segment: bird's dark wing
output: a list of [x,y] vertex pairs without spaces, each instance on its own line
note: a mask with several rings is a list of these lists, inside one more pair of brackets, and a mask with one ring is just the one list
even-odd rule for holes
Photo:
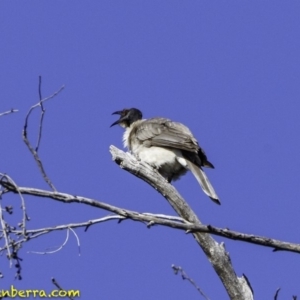
[[198,153],[200,148],[196,140],[193,136],[189,129],[181,123],[174,122],[168,119],[162,118],[153,118],[144,121],[140,123],[136,131],[136,138],[141,142],[149,146],[168,147],[183,150],[190,152]]

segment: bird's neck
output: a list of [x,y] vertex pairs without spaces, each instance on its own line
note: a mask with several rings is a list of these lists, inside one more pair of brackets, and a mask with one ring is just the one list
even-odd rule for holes
[[128,127],[125,128],[125,131],[123,135],[123,143],[124,147],[128,148],[130,151],[132,147],[131,146],[132,133],[136,131],[137,126],[142,122],[145,120],[137,120]]

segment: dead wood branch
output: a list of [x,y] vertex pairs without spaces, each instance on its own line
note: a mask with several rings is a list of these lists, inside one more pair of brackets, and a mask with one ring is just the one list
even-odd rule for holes
[[[145,181],[161,193],[177,213],[181,217],[191,223],[197,225],[201,225],[201,223],[197,216],[173,186],[166,181],[161,175],[148,165],[137,161],[130,153],[125,153],[112,145],[110,149],[113,159],[120,167],[131,173]],[[223,243],[219,244],[208,234],[206,233],[193,232],[194,237],[206,255],[222,282],[230,298],[236,300],[253,299],[253,295],[250,287],[244,277],[238,277],[233,269],[229,255],[226,251]]]
[[[52,231],[83,227],[87,228],[93,225],[104,222],[114,220],[122,221],[128,219],[144,223],[147,227],[151,227],[155,225],[161,225],[186,231],[186,233],[195,233],[197,232],[208,233],[234,240],[237,240],[272,248],[275,251],[287,251],[296,253],[300,253],[300,244],[291,243],[256,235],[243,233],[223,228],[216,227],[211,225],[197,224],[192,223],[184,219],[179,217],[160,214],[142,213],[118,207],[92,199],[80,196],[76,196],[69,194],[25,187],[16,187],[11,183],[6,181],[0,180],[0,184],[6,189],[6,193],[8,192],[19,193],[24,195],[28,195],[47,198],[66,203],[79,203],[96,207],[116,214],[114,215],[109,215],[101,218],[79,223],[73,223],[51,227],[36,229],[26,230],[26,234],[44,234]],[[20,235],[23,232],[17,230],[12,232]]]
[[5,115],[11,114],[19,111],[16,109],[11,109],[11,110],[1,113],[0,112],[0,117],[4,116]]
[[204,293],[200,288],[195,282],[192,278],[189,277],[183,269],[179,266],[171,265],[173,266],[171,266],[176,276],[179,272],[180,273],[183,280],[186,280],[192,284],[197,290],[206,300],[210,300]]
[[[64,88],[64,86],[63,86],[57,91],[53,94],[47,98],[41,99],[41,77],[39,77],[39,95],[40,99],[38,103],[32,106],[29,110],[26,116],[22,134],[23,139],[26,145],[33,156],[38,166],[45,181],[50,187],[53,191],[57,191],[49,178],[46,173],[41,160],[39,156],[37,151],[38,151],[40,144],[42,133],[43,120],[45,111],[43,104],[44,102],[53,98],[59,94]],[[28,138],[27,128],[28,126],[29,118],[33,110],[38,107],[41,107],[41,115],[39,129],[37,144],[35,148],[32,146]]]

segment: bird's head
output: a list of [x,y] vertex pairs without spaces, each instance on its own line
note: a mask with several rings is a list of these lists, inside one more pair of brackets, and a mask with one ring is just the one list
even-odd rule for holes
[[117,111],[112,114],[116,114],[120,115],[120,118],[109,127],[111,127],[118,124],[122,127],[125,128],[130,127],[131,124],[138,120],[141,120],[142,118],[142,112],[139,110],[135,108],[130,108],[132,109],[124,109],[121,111]]

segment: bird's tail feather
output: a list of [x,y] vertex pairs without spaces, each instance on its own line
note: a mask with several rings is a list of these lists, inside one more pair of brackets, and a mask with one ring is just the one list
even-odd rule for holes
[[191,162],[187,160],[186,160],[189,169],[193,174],[197,180],[204,192],[209,196],[211,200],[220,205],[221,204],[217,195],[209,180],[203,170]]

